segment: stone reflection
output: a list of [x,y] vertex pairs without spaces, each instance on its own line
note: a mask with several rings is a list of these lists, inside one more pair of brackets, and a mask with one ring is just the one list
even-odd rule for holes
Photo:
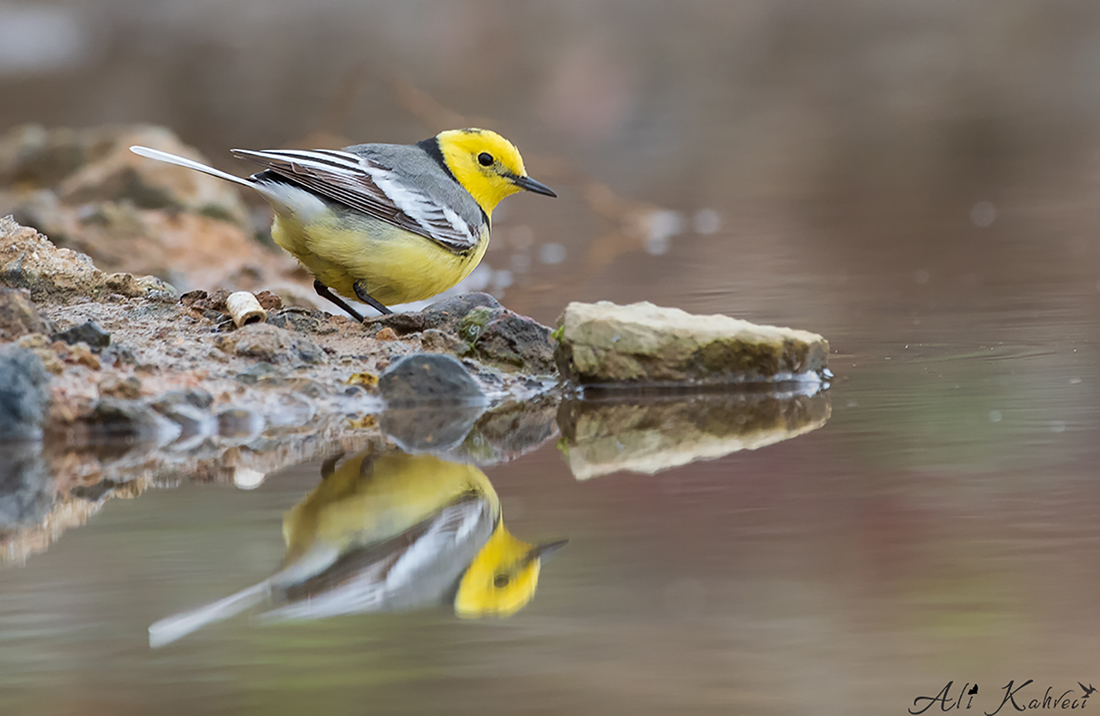
[[509,616],[523,608],[535,594],[542,560],[565,544],[565,540],[535,545],[514,538],[504,525],[499,497],[483,472],[473,465],[447,461],[430,454],[412,455],[401,451],[372,448],[345,460],[340,455],[323,463],[321,484],[284,516],[285,560],[272,576],[231,596],[192,611],[171,616],[150,626],[150,646],[161,647],[213,622],[220,621],[264,602],[274,603],[262,616],[263,620],[314,619],[345,614],[408,610],[447,605],[460,617]]
[[483,407],[458,404],[443,404],[406,407],[389,407],[380,416],[379,422],[381,430],[402,449],[411,453],[427,452],[481,465],[490,465],[509,461],[536,449],[557,435],[557,399],[553,396],[543,396],[531,400],[508,402],[487,410]]
[[72,453],[50,456],[44,455],[39,441],[25,441],[0,444],[0,569],[24,566],[31,555],[45,551],[70,528],[83,525],[111,497],[130,497],[140,494],[146,482],[141,478],[125,483],[116,483],[93,473],[90,485],[85,478],[89,476],[87,455]]
[[558,414],[563,450],[570,468],[576,478],[582,480],[618,471],[630,471],[651,474],[699,460],[712,460],[736,451],[757,449],[818,429],[826,423],[832,411],[827,391],[810,394],[740,391],[735,393],[723,393],[644,397],[606,396],[602,398],[563,401]]
[[0,534],[40,523],[52,508],[56,498],[56,487],[47,470],[37,442],[17,443],[0,446]]

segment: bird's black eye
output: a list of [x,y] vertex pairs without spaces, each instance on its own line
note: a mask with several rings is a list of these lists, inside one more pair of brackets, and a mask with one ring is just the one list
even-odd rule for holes
[[506,574],[498,574],[494,580],[494,586],[497,588],[503,588],[507,586],[510,581],[510,577]]
[[483,152],[478,155],[478,162],[483,166],[487,167],[492,165],[494,161],[492,155],[486,152]]

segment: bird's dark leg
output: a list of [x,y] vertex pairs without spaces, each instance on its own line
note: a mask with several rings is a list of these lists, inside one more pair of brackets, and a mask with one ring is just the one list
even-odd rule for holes
[[336,465],[345,454],[345,451],[341,451],[323,460],[321,471],[322,479],[326,479],[336,470]]
[[364,320],[362,315],[351,307],[344,301],[333,293],[325,284],[315,279],[314,284],[314,288],[317,294],[333,303],[345,311],[355,319],[360,322]]
[[377,310],[384,315],[392,314],[393,312],[368,294],[361,279],[353,284],[353,288],[359,300],[369,305]]

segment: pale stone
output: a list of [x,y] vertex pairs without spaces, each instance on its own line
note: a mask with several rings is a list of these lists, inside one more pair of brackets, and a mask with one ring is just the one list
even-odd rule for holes
[[806,331],[756,324],[722,315],[695,315],[676,308],[664,308],[645,302],[622,306],[609,302],[591,304],[574,302],[567,306],[554,333],[558,341],[555,357],[563,376],[580,383],[613,385],[712,384],[819,378],[827,366],[828,343],[822,336]]

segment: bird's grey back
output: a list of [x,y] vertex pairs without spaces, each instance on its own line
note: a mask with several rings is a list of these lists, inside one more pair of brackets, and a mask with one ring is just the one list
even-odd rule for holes
[[473,229],[487,223],[485,214],[472,196],[453,179],[450,171],[419,146],[374,143],[348,146],[343,151],[354,153],[391,169],[395,175],[412,186],[418,187],[430,196],[439,200],[457,213]]

